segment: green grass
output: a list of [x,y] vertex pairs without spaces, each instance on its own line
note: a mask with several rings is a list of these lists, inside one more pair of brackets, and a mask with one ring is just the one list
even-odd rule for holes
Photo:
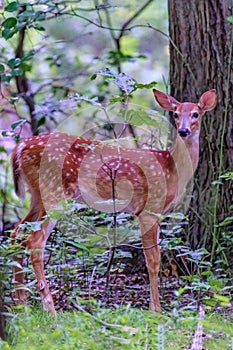
[[[166,349],[180,350],[191,344],[199,320],[197,314],[185,313],[176,316],[160,315],[149,311],[134,309],[130,307],[115,309],[104,309],[100,308],[94,303],[91,304],[86,302],[84,306],[88,308],[91,312],[79,311],[73,311],[59,312],[56,319],[51,315],[47,313],[43,313],[40,309],[22,308],[15,308],[8,320],[8,330],[9,338],[8,343],[0,341],[0,349],[5,350],[77,350],[127,349],[131,350],[138,349],[153,350],[151,349],[168,350]],[[233,330],[232,319],[214,314],[206,315],[203,324],[203,331],[205,335],[204,346],[210,350],[222,350],[233,349]]]

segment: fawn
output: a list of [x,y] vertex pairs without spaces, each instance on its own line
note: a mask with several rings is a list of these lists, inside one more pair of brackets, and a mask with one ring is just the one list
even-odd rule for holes
[[[165,110],[173,112],[177,131],[177,136],[174,146],[170,149],[163,151],[143,149],[129,149],[116,146],[107,145],[102,142],[95,141],[62,133],[43,134],[25,139],[19,142],[14,149],[12,156],[13,173],[16,193],[23,198],[25,183],[31,196],[30,208],[27,215],[19,224],[11,235],[13,242],[22,232],[21,223],[42,221],[40,229],[29,234],[22,243],[30,252],[31,259],[38,284],[44,310],[48,310],[55,313],[54,303],[44,274],[43,253],[46,242],[55,224],[54,220],[43,220],[44,216],[63,199],[72,198],[76,201],[83,201],[98,210],[109,212],[126,212],[136,215],[139,220],[143,247],[150,280],[150,309],[159,312],[161,311],[158,286],[158,276],[160,265],[159,231],[160,225],[159,214],[165,214],[172,211],[184,194],[186,186],[197,168],[199,156],[199,137],[202,117],[204,113],[215,108],[217,100],[216,90],[209,90],[202,95],[198,103],[187,102],[181,103],[168,94],[153,89],[154,96],[159,105]],[[25,302],[27,297],[23,287],[23,275],[21,267],[23,262],[22,256],[18,258],[19,264],[14,268],[15,288],[17,302]]]

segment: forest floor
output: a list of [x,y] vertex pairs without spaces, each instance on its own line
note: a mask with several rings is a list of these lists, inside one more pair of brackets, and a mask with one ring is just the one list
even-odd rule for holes
[[[53,289],[53,295],[55,303],[57,309],[65,310],[69,309],[70,299],[75,294],[85,299],[94,299],[104,306],[113,307],[125,306],[129,304],[133,307],[144,309],[148,309],[149,305],[149,281],[147,273],[130,273],[119,272],[111,274],[108,288],[106,285],[106,277],[98,274],[94,274],[88,278],[84,273],[76,273],[77,280],[68,281],[64,279],[65,275],[59,282],[55,277],[50,282]],[[195,299],[195,293],[187,289],[182,295],[182,297],[178,297],[177,289],[184,287],[184,282],[175,277],[168,276],[170,277],[162,277],[160,280],[160,286],[161,302],[163,310],[171,310],[172,307],[186,307],[190,304],[190,308],[198,308],[198,303]]]
[[[110,276],[108,289],[106,285],[106,259],[101,271],[100,262],[89,265],[84,263],[80,266],[80,257],[60,263],[61,259],[57,259],[57,264],[49,260],[46,264],[46,271],[58,315],[56,321],[50,315],[42,312],[34,275],[31,270],[30,265],[25,268],[31,272],[27,272],[27,283],[32,291],[29,303],[30,308],[13,307],[11,302],[8,307],[10,314],[7,330],[9,337],[9,343],[0,344],[0,349],[7,350],[23,350],[27,348],[31,350],[98,350],[102,349],[127,350],[150,350],[155,349],[172,350],[233,350],[232,303],[220,298],[215,299],[213,290],[202,291],[200,283],[198,290],[193,290],[190,283],[176,276],[160,274],[160,297],[162,308],[162,315],[148,311],[149,301],[149,283],[147,271],[139,272],[135,262],[131,264],[123,264],[125,268],[121,268],[114,263]],[[216,304],[206,307],[203,320],[200,316],[200,304],[204,305],[207,298]],[[199,347],[194,347],[195,341],[200,343]]]
[[102,349],[127,350],[150,350],[154,349],[167,350],[171,349],[176,350],[232,350],[233,341],[232,308],[231,303],[226,307],[219,306],[206,310],[203,321],[198,310],[199,304],[194,297],[201,297],[200,293],[194,293],[187,289],[182,295],[178,295],[177,290],[184,287],[184,282],[175,277],[162,277],[160,290],[162,307],[162,315],[148,311],[149,297],[149,289],[147,273],[112,273],[108,289],[106,289],[106,277],[93,272],[90,276],[82,272],[76,270],[76,281],[71,278],[70,269],[65,275],[63,269],[63,276],[50,275],[50,283],[58,315],[56,323],[47,313],[43,314],[34,296],[31,301],[34,306],[28,310],[17,308],[11,310],[15,320],[10,328],[10,346],[0,348],[5,350],[24,350],[26,347],[31,350],[83,350],[98,350]]

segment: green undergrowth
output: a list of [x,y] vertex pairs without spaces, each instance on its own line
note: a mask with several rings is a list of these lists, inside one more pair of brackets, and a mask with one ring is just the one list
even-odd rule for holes
[[[171,315],[159,314],[144,310],[135,309],[130,307],[121,307],[117,309],[104,309],[100,308],[93,302],[80,307],[74,311],[59,312],[56,318],[49,314],[43,312],[39,309],[25,308],[15,308],[8,317],[8,342],[0,342],[0,349],[7,350],[59,350],[85,350],[89,349],[93,350],[104,349],[143,349],[148,350],[157,349],[161,350],[166,349],[188,349],[193,341],[194,334],[200,321],[198,313],[182,312],[182,314]],[[202,323],[203,331],[203,345],[205,349],[222,350],[233,349],[233,329],[232,318],[225,316],[226,317],[215,314],[206,314]]]

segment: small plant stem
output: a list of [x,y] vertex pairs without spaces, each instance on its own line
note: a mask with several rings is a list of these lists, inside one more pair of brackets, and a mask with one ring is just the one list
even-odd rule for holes
[[113,240],[114,238],[113,244],[110,249],[109,254],[109,259],[107,267],[106,288],[108,289],[109,287],[110,278],[110,274],[111,268],[115,253],[117,240],[117,215],[116,211],[115,194],[115,179],[117,170],[116,172],[115,169],[111,179],[112,181],[112,191],[113,209]]

